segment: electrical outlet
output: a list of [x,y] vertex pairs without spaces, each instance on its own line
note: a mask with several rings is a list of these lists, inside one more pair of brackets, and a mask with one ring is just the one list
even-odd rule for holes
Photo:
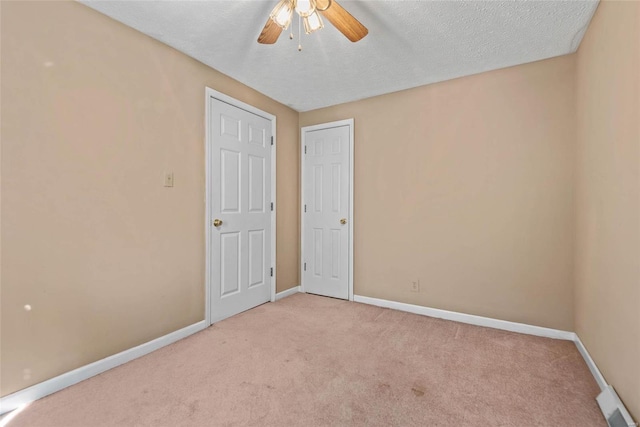
[[420,284],[419,280],[413,280],[411,281],[410,282],[410,288],[411,292],[420,292]]
[[164,176],[164,186],[167,187],[173,187],[174,185],[174,180],[173,173],[171,172],[166,172]]

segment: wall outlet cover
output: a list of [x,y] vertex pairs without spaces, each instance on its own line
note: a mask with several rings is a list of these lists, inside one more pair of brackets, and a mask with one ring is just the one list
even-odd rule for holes
[[418,279],[410,281],[410,288],[411,292],[420,292],[420,283]]

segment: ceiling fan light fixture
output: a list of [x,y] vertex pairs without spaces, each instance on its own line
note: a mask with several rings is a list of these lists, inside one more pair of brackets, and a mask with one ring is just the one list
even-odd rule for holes
[[305,18],[309,16],[315,12],[316,8],[315,0],[294,0],[295,4],[295,9],[298,14],[303,18]]
[[324,27],[323,21],[318,13],[314,10],[309,16],[303,17],[303,21],[306,34],[309,34]]
[[[302,25],[304,21],[305,32],[308,34],[324,28],[324,18],[352,42],[356,42],[368,35],[368,29],[334,0],[280,0],[271,12],[257,40],[259,44],[274,44],[283,31],[287,29],[291,23],[295,12],[299,23],[299,37],[302,33]],[[288,38],[293,39],[293,32]]]
[[280,0],[278,4],[275,6],[270,15],[270,18],[279,26],[286,31],[291,22],[294,8],[293,0]]

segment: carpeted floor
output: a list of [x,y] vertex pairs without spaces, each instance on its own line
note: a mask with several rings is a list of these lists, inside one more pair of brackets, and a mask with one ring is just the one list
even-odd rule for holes
[[221,322],[184,340],[35,402],[11,421],[8,427],[39,426],[285,426],[363,425],[372,426],[529,426],[574,427],[607,426],[594,400],[599,388],[572,342],[535,337],[468,325],[312,295],[297,294],[274,303],[266,304]]

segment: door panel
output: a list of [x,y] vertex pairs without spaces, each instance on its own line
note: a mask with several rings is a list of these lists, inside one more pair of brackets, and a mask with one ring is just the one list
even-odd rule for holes
[[249,235],[249,287],[257,286],[263,284],[265,280],[265,273],[264,262],[265,258],[264,237],[264,230],[250,230]]
[[319,228],[314,228],[314,252],[313,261],[312,268],[313,266],[314,275],[321,278],[322,277],[323,259],[323,229]]
[[271,252],[271,124],[269,120],[214,98],[209,98],[211,149],[211,216],[210,220],[218,219],[223,222],[218,226],[210,225],[211,259],[211,318],[214,322],[251,308],[270,300]]
[[332,229],[331,232],[331,268],[332,266],[331,274],[332,272],[331,278],[340,280],[340,269],[341,245],[340,243],[341,239],[340,234],[340,230]]
[[240,287],[240,233],[235,232],[229,233],[221,233],[220,239],[221,255],[220,267],[221,279],[221,285],[220,293],[221,297],[227,296],[238,291]]
[[238,141],[240,141],[241,129],[241,123],[239,119],[235,117],[232,117],[221,114],[220,117],[220,126],[221,132],[219,133],[223,136],[229,137]]
[[322,211],[323,182],[323,171],[324,165],[320,164],[320,165],[313,165],[314,173],[313,179],[314,185],[313,211],[319,213],[323,212]]
[[220,183],[222,191],[221,204],[221,211],[227,213],[239,211],[240,203],[240,153],[235,151],[225,150],[221,150],[220,168],[221,174],[220,179]]
[[265,206],[264,200],[265,186],[265,158],[252,155],[249,155],[249,212],[264,212]]
[[339,213],[341,209],[340,210],[341,200],[341,186],[340,188],[341,183],[340,176],[341,168],[341,164],[335,162],[332,166],[332,174],[331,181],[332,189],[331,187],[332,203],[332,211],[335,213]]
[[249,143],[257,145],[261,147],[267,147],[267,139],[265,129],[259,127],[251,124],[249,124]]
[[305,292],[346,299],[349,299],[349,265],[350,223],[341,224],[341,220],[350,218],[350,127],[345,125],[324,129],[305,131],[305,146],[303,184],[304,224],[303,229],[304,251],[305,256],[303,268],[304,288]]

